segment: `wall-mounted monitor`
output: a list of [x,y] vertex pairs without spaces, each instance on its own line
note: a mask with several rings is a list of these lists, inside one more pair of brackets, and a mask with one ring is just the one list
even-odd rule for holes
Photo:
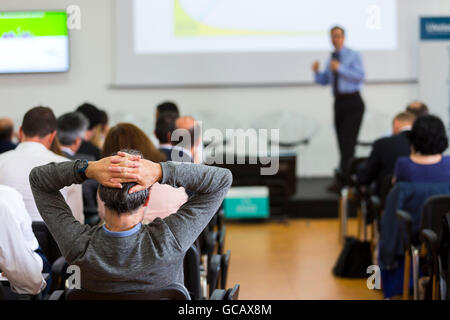
[[26,73],[61,72],[69,71],[69,41],[67,23],[67,16],[66,12],[51,11],[36,11],[20,12],[0,12],[0,73]]

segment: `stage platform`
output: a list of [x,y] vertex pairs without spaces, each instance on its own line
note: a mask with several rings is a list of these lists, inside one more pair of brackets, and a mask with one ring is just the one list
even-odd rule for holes
[[298,178],[296,182],[296,193],[289,197],[289,199],[282,211],[283,212],[274,212],[275,215],[281,214],[290,218],[338,218],[338,194],[329,192],[325,189],[333,182],[333,178],[323,177],[325,178]]

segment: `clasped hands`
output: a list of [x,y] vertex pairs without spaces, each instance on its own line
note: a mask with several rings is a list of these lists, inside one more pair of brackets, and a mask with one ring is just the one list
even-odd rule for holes
[[130,193],[141,191],[149,188],[155,183],[160,181],[162,177],[162,169],[160,164],[144,159],[139,156],[133,155],[123,152],[118,152],[116,156],[107,157],[97,161],[89,162],[88,166],[85,173],[87,178],[96,180],[104,186],[114,188],[122,188],[122,183],[135,182],[138,184],[130,189]]

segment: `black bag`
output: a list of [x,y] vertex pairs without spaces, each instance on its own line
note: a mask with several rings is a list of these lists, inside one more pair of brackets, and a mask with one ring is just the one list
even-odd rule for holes
[[344,246],[342,251],[333,269],[333,274],[338,277],[357,278],[366,278],[370,275],[367,274],[367,268],[374,263],[372,263],[372,258],[371,247],[370,242],[365,241],[361,241],[353,237],[346,237]]

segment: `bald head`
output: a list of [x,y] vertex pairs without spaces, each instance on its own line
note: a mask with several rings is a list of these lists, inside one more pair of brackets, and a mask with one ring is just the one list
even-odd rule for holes
[[175,126],[176,129],[185,130],[184,132],[180,132],[179,135],[180,139],[171,142],[175,145],[179,145],[186,149],[192,150],[199,145],[200,139],[200,128],[198,123],[193,117],[189,116],[183,116],[176,119]]
[[407,106],[406,111],[415,114],[417,118],[418,117],[429,114],[429,110],[426,104],[420,101],[413,101]]
[[195,120],[193,117],[189,116],[183,116],[178,118],[177,118],[175,123],[176,129],[183,129],[190,130],[194,128],[195,124]]
[[0,118],[0,141],[7,141],[11,140],[13,135],[14,129],[14,125],[13,121],[9,118]]

